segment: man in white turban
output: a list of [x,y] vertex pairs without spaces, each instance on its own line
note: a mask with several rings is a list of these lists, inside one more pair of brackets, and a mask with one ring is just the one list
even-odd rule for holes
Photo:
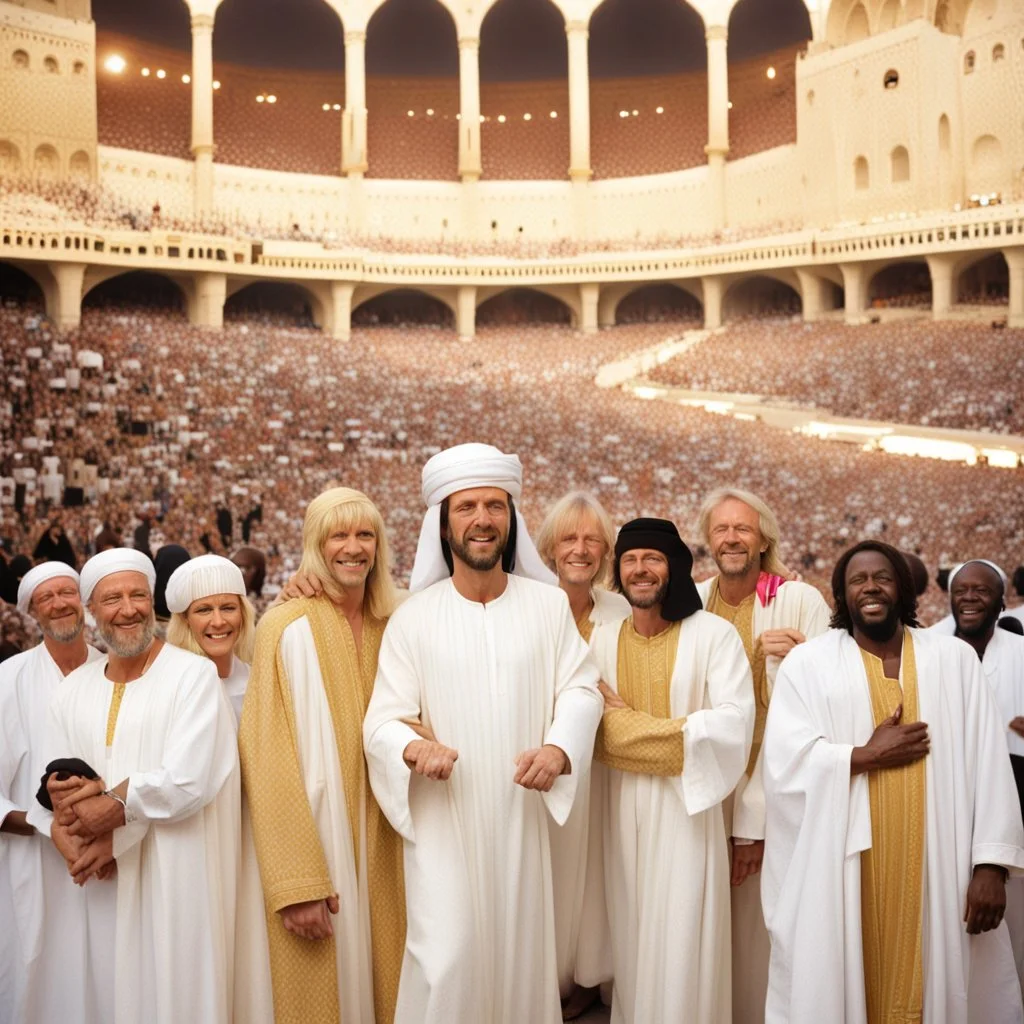
[[514,505],[522,484],[520,460],[485,444],[461,445],[432,457],[423,469],[423,498],[428,507],[412,578],[413,596],[395,612],[385,631],[363,734],[374,794],[386,816],[404,840],[408,930],[395,1019],[404,1023],[481,1020],[494,1024],[553,1024],[561,1019],[556,961],[548,818],[564,824],[589,765],[602,708],[595,665],[577,629],[567,599],[536,552]]
[[71,883],[63,856],[26,820],[47,761],[44,752],[48,706],[70,672],[102,655],[86,643],[78,574],[65,563],[50,561],[34,567],[22,578],[18,591],[18,610],[35,618],[43,634],[43,643],[0,664],[0,922],[0,1020],[33,1024],[84,1019],[92,1020],[109,1019],[111,1010],[112,967],[106,954],[88,942],[90,919],[113,921],[112,887],[97,882],[78,889]]
[[[82,992],[80,1009],[65,1018],[78,1021],[229,1024],[231,1020],[236,871],[240,850],[240,776],[233,717],[212,662],[157,639],[153,606],[154,567],[146,556],[132,549],[111,549],[93,557],[82,569],[81,592],[109,654],[76,669],[59,688],[50,709],[50,726],[42,753],[51,812],[39,800],[28,816],[29,822],[52,837],[77,885],[116,887],[116,919],[112,928],[88,938],[112,964],[112,1013],[89,1017]],[[49,761],[70,758],[84,762],[99,779],[61,778]],[[47,965],[50,977],[61,978],[60,962]],[[108,880],[116,860],[116,880]]]

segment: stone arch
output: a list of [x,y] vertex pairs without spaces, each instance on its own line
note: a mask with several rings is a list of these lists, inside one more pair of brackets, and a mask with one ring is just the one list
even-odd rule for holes
[[565,324],[576,326],[580,323],[581,313],[579,298],[570,286],[548,286],[506,287],[480,288],[477,293],[477,312],[476,321],[478,326],[522,324]]
[[813,27],[811,15],[804,0],[777,0],[772,5],[771,15],[767,17],[763,0],[738,0],[730,11],[728,21],[728,48],[730,61],[744,60],[771,51],[787,49],[804,44],[813,38]]
[[698,281],[696,289],[691,282],[678,281],[624,283],[603,289],[599,303],[599,323],[603,326],[625,323],[647,322],[702,323],[704,314]]
[[877,24],[877,33],[885,32],[895,28],[903,23],[904,15],[903,6],[900,0],[884,0],[878,15]]
[[982,253],[972,253],[957,265],[954,271],[954,282],[953,299],[956,303],[976,305],[1007,305],[1009,301],[1009,268],[1004,254],[1000,251]]
[[969,194],[986,193],[999,190],[1005,182],[1006,175],[1002,144],[999,139],[989,133],[977,138],[972,144],[967,189]]
[[909,153],[905,146],[897,145],[890,153],[891,182],[895,184],[909,181],[911,173]]
[[0,261],[0,304],[7,301],[12,301],[27,309],[42,311],[47,308],[46,285],[37,275],[43,267],[38,264]]
[[354,292],[352,302],[352,326],[405,326],[409,325],[453,329],[456,321],[456,309],[448,296],[441,290],[382,286],[362,286]]
[[763,318],[781,316],[794,316],[801,313],[803,306],[799,282],[794,272],[789,270],[770,273],[739,275],[729,283],[722,297],[722,322],[745,317]]
[[870,177],[869,162],[865,156],[859,155],[854,161],[853,169],[854,175],[854,188],[859,191],[866,190],[870,187]]
[[932,308],[932,284],[927,262],[921,260],[897,260],[877,266],[867,285],[868,304],[876,308]]
[[21,154],[17,145],[9,140],[0,140],[0,175],[12,176],[20,173],[22,166]]
[[22,70],[26,70],[30,69],[31,63],[29,53],[25,50],[20,48],[13,51],[11,58],[12,65],[15,69]]
[[296,327],[323,328],[327,325],[328,315],[323,296],[303,283],[269,280],[238,279],[230,281],[227,287],[224,306],[224,320],[245,321],[266,316],[277,322]]
[[157,271],[125,270],[118,268],[91,267],[86,271],[82,288],[82,309],[142,308],[152,311],[162,311],[186,315],[191,309],[193,298],[193,281],[186,275],[165,274]]
[[44,143],[36,147],[33,158],[33,172],[36,177],[52,181],[60,176],[60,159],[56,149],[52,144]]
[[843,36],[843,42],[848,44],[860,41],[867,38],[871,35],[869,16],[864,3],[858,3],[850,9],[845,22]]
[[91,176],[91,161],[88,153],[82,150],[77,150],[71,157],[69,163],[69,173],[75,177],[87,178]]
[[56,57],[52,55],[47,55],[43,61],[43,68],[46,73],[51,74],[60,74],[60,64]]
[[618,78],[639,75],[661,75],[706,68],[705,23],[700,11],[685,0],[601,0],[589,17],[589,72],[592,79]]

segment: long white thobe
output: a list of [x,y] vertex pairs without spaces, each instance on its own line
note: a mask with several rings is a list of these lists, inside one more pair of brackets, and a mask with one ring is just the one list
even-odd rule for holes
[[[60,1021],[100,1024],[111,1019],[113,966],[106,951],[89,938],[113,927],[115,890],[112,884],[94,881],[83,887],[74,886],[65,863],[47,835],[37,833],[31,836],[0,834],[0,982],[0,1024],[49,1024]],[[0,822],[12,811],[30,811],[36,803],[36,793],[48,760],[44,753],[50,700],[66,680],[44,643],[0,664]],[[86,661],[100,659],[101,653],[89,646]]]
[[[581,943],[585,949],[599,937],[583,933],[584,890],[588,872],[596,872],[598,878],[602,877],[601,845],[599,833],[594,835],[594,850],[590,849],[591,826],[593,822],[590,795],[592,778],[586,777],[580,781],[572,811],[563,826],[549,818],[549,832],[552,870],[557,966],[560,995],[564,997],[570,993],[576,978],[576,969]],[[595,628],[608,622],[621,622],[630,615],[629,602],[620,594],[595,588],[592,595],[594,605],[588,618]]]
[[[770,952],[770,943],[761,908],[761,879],[758,873],[748,877],[740,886],[732,888],[733,1020],[738,1024],[759,1024],[763,1021]],[[752,635],[755,640],[765,631],[785,628],[798,630],[808,639],[822,634],[828,627],[830,611],[819,591],[811,585],[798,581],[786,581],[766,606],[755,595],[752,618]],[[765,835],[765,818],[761,752],[751,774],[742,776],[726,809],[727,833],[736,840],[763,840]],[[765,669],[770,694],[783,659],[771,654],[765,658]],[[706,607],[716,576],[696,584],[702,600]]]
[[[613,979],[612,1024],[657,1024],[672,1021],[718,1024],[730,1018],[730,874],[726,835],[721,806],[744,772],[750,752],[755,715],[751,671],[742,643],[731,623],[700,610],[683,621],[670,688],[670,717],[687,719],[682,727],[684,766],[680,777],[659,777],[603,768],[605,805],[602,814],[606,888]],[[591,642],[603,681],[616,690],[620,622],[596,628]]]
[[[486,1021],[490,1024],[552,1024],[560,1020],[547,814],[561,824],[568,818],[580,781],[587,775],[603,703],[596,688],[598,672],[573,620],[565,594],[556,587],[509,575],[503,595],[485,605],[463,598],[448,579],[410,597],[390,619],[384,635],[373,694],[363,727],[372,788],[385,815],[403,838],[408,931],[396,1012],[396,1022]],[[418,719],[460,755],[449,780],[443,783],[412,774],[402,758],[406,745],[419,737],[401,720]],[[517,754],[552,743],[565,751],[572,768],[544,795],[513,784]]]
[[[70,673],[53,700],[44,760],[73,756],[87,761],[111,787],[128,778],[127,806],[135,821],[114,830],[114,854],[117,861],[115,933],[93,939],[114,956],[114,1024],[179,1024],[183,1021],[228,1024],[232,1017],[236,876],[240,853],[240,773],[232,712],[212,661],[165,644],[145,674],[125,687],[111,746],[105,744],[113,686],[105,674],[105,656]],[[48,832],[52,817],[39,809],[30,820]]]
[[[766,1019],[771,1024],[864,1024],[866,1017],[861,927],[860,854],[872,845],[867,774],[850,777],[852,747],[866,745],[874,730],[867,678],[859,647],[846,631],[831,630],[790,653],[780,670],[769,711],[763,749],[767,820],[762,899],[772,947]],[[931,750],[926,760],[926,821],[923,942],[924,946],[924,1024],[1006,1024],[1022,1021],[1021,997],[1005,923],[981,936],[968,937],[963,922],[966,893],[975,866],[984,863],[1024,870],[1024,830],[1005,741],[1005,728],[974,651],[960,640],[916,628],[913,635],[920,720],[928,724]]]

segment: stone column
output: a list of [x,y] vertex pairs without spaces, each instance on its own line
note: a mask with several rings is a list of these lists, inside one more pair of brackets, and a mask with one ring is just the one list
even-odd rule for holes
[[481,154],[480,113],[479,52],[479,37],[459,37],[460,80],[459,174],[463,182],[474,182],[479,179],[482,171]]
[[567,23],[569,104],[570,130],[570,162],[569,175],[572,181],[588,181],[592,174],[590,152],[590,110],[588,48],[589,33],[587,21],[574,20]]
[[727,225],[726,160],[729,148],[728,131],[728,76],[727,47],[728,31],[725,25],[707,26],[706,35],[708,73],[708,142],[705,148],[708,161],[709,202],[713,227],[720,229]]
[[191,307],[193,325],[213,329],[223,328],[223,317],[226,298],[226,275],[222,273],[210,272],[195,274],[194,287],[194,297]]
[[214,154],[213,113],[213,63],[212,42],[215,17],[209,14],[194,14],[191,18],[192,46],[192,65],[191,80],[192,102],[192,131],[191,146],[194,162],[193,172],[194,212],[199,215],[211,212],[214,204],[213,158]]
[[346,342],[350,340],[351,328],[352,299],[355,288],[353,283],[347,282],[333,281],[330,286],[331,292],[331,334],[334,339]]
[[844,284],[844,319],[847,324],[857,324],[864,321],[867,303],[868,268],[862,263],[839,264]]
[[947,318],[956,299],[953,291],[954,287],[954,267],[955,259],[950,256],[935,255],[927,257],[932,287],[932,309],[933,319],[938,320]]
[[476,298],[478,292],[475,286],[468,285],[458,287],[456,309],[456,324],[459,341],[471,341],[475,336]]
[[796,273],[800,284],[803,318],[804,322],[812,322],[820,318],[825,306],[824,299],[827,282],[811,271],[797,268]]
[[702,277],[702,291],[704,311],[704,329],[715,329],[722,326],[722,305],[725,289],[724,279],[717,276]]
[[52,288],[44,289],[46,298],[47,314],[60,331],[67,331],[78,327],[81,322],[81,307],[84,276],[86,268],[85,264],[75,263],[54,262],[47,265],[55,283]]
[[593,282],[580,284],[581,316],[581,330],[585,333],[597,333],[599,326],[598,312],[600,293],[600,284]]
[[361,177],[368,167],[365,56],[365,44],[366,34],[364,30],[353,30],[344,32],[345,56],[345,108],[343,112],[342,139],[342,171],[350,177]]
[[1024,247],[1002,250],[1007,263],[1009,272],[1009,294],[1008,327],[1024,328]]

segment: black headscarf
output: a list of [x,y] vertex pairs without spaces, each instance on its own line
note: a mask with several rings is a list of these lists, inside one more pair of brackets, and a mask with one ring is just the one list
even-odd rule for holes
[[669,564],[669,579],[666,597],[661,609],[661,616],[667,621],[673,622],[683,620],[702,608],[702,603],[692,576],[693,559],[690,551],[681,538],[677,528],[671,521],[653,518],[640,518],[626,523],[620,530],[615,544],[614,586],[619,592],[623,591],[619,567],[621,556],[627,551],[642,548],[656,550],[665,555]]
[[169,619],[171,614],[166,604],[166,590],[169,579],[175,570],[190,559],[189,552],[184,547],[174,544],[166,544],[159,549],[154,559],[154,564],[156,572],[156,582],[154,588],[154,608],[156,616],[161,619]]

